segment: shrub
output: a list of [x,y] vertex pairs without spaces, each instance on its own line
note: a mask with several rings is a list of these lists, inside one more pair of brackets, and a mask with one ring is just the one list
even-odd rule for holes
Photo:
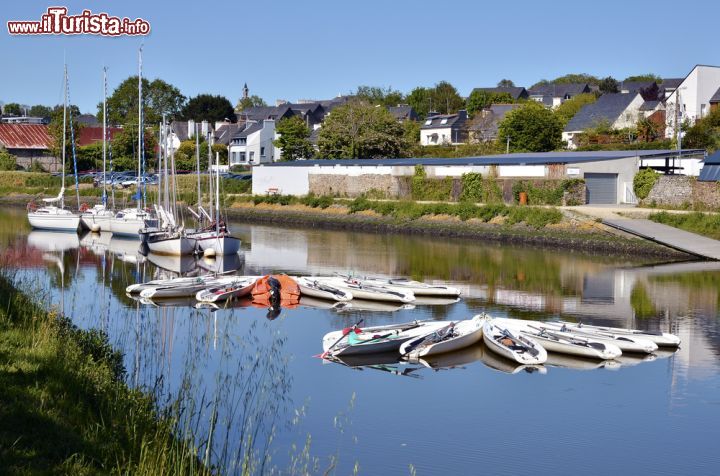
[[452,180],[449,176],[442,179],[427,179],[423,165],[415,165],[415,172],[411,182],[411,195],[413,200],[443,201],[447,201],[451,199],[452,189]]
[[633,180],[633,191],[638,198],[642,200],[648,197],[649,194],[656,182],[660,174],[649,168],[646,168],[639,171],[635,176]]
[[467,173],[462,175],[461,182],[462,180],[462,191],[460,197],[460,201],[464,201],[479,202],[483,200],[483,176],[479,173]]
[[16,161],[16,157],[8,152],[5,148],[0,147],[0,170],[5,171],[13,171],[17,169]]

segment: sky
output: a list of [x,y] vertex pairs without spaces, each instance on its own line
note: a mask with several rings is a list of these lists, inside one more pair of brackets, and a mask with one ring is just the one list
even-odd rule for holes
[[[27,104],[61,104],[63,57],[68,64],[71,100],[84,112],[95,113],[102,98],[102,67],[108,66],[110,91],[128,76],[137,74],[137,50],[142,43],[144,76],[162,79],[178,87],[187,98],[203,93],[224,95],[235,105],[244,85],[272,105],[276,100],[325,99],[354,91],[359,85],[386,86],[406,92],[417,86],[431,86],[442,80],[450,81],[465,96],[475,87],[493,86],[502,78],[512,79],[516,85],[529,86],[540,79],[580,72],[623,79],[630,75],[653,72],[664,77],[684,77],[695,64],[720,65],[717,31],[720,3],[715,0],[678,2],[635,0],[592,2],[558,0],[498,2],[474,1],[381,0],[349,1],[345,0],[187,1],[131,0],[115,1],[2,1],[0,41],[0,101]],[[146,37],[46,36],[10,36],[5,22],[16,20],[38,20],[49,6],[67,6],[70,14],[79,14],[84,8],[121,17],[142,18],[150,22],[152,32]]]

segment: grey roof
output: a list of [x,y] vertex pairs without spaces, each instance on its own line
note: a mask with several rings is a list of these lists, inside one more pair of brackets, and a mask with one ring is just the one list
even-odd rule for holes
[[248,126],[244,129],[240,130],[231,136],[231,140],[239,139],[242,138],[246,138],[253,133],[258,131],[263,128],[263,123],[253,123]]
[[569,122],[564,129],[564,131],[579,131],[596,126],[599,122],[607,121],[613,124],[639,94],[610,93],[600,96],[596,102],[584,106]]
[[392,106],[388,107],[388,111],[398,120],[417,120],[418,116],[413,107],[409,105],[399,105],[397,106]]
[[684,78],[665,78],[660,85],[661,90],[662,89],[675,89],[680,86],[680,85],[684,80]]
[[271,119],[274,120],[279,120],[284,117],[292,115],[291,109],[287,103],[279,106],[255,106],[244,109],[236,114],[239,119],[254,121],[259,121]]
[[546,96],[564,98],[569,98],[582,93],[587,93],[592,91],[587,83],[567,83],[565,84],[550,84],[537,86],[527,92],[532,96]]
[[189,139],[188,130],[188,121],[172,121],[170,125],[171,129],[175,134],[180,141],[185,141]]
[[241,122],[237,123],[224,124],[216,129],[214,132],[214,140],[216,144],[228,145],[232,136],[240,130],[245,127],[245,122]]
[[720,102],[720,87],[713,95],[710,99],[709,102]]
[[[656,157],[660,158],[678,156],[677,150],[660,149],[656,150],[618,151],[572,151],[504,154],[459,158],[404,158],[382,159],[305,160],[273,163],[261,165],[265,167],[312,167],[316,166],[333,167],[337,165],[344,166],[366,166],[370,165],[393,166],[413,166],[417,165],[432,166],[439,166],[458,165],[462,166],[505,165],[536,165],[562,163],[567,164],[611,160],[633,157],[651,158]],[[684,149],[681,155],[691,156],[705,153],[699,149]]]
[[98,119],[94,115],[90,114],[82,114],[77,117],[77,122],[80,124],[92,126],[100,124],[99,123]]
[[624,81],[620,83],[620,90],[624,92],[626,90],[631,93],[634,92],[639,92],[641,89],[645,89],[652,86],[653,84],[657,84],[653,81]]
[[720,181],[720,164],[705,164],[701,170],[697,181],[709,181],[711,182]]
[[526,98],[529,96],[527,90],[523,87],[481,87],[477,88],[474,88],[473,91],[483,91],[495,93],[506,93],[510,94],[512,98],[516,100],[520,98]]
[[639,109],[642,111],[651,111],[655,110],[658,106],[662,104],[661,101],[657,100],[653,100],[651,101],[646,101],[641,105]]
[[715,165],[720,165],[720,150],[719,150],[714,153],[714,154],[710,155],[704,160],[704,164],[706,165],[710,164]]
[[[420,129],[452,128],[458,128],[463,127],[467,119],[466,115],[456,114],[450,114],[446,115],[438,115],[427,117]],[[442,123],[444,119],[445,123]]]
[[477,139],[486,140],[494,140],[497,136],[499,123],[509,111],[521,107],[523,104],[493,104],[488,108],[481,111],[475,115],[469,126],[469,130],[475,132]]

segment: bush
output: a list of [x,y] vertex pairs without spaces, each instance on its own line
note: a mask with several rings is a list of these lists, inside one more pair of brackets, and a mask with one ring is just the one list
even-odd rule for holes
[[16,161],[16,157],[8,152],[5,148],[0,147],[0,170],[5,171],[13,171],[17,169]]
[[412,178],[411,187],[411,195],[413,200],[442,201],[447,201],[451,200],[452,188],[452,180],[449,176],[442,179],[427,179],[423,165],[415,165],[415,173]]
[[483,200],[483,176],[479,173],[467,173],[462,175],[461,181],[462,183],[462,191],[460,197],[460,201],[464,201],[479,202]]
[[633,180],[633,190],[638,199],[642,200],[648,197],[650,192],[658,179],[660,174],[649,168],[646,168],[639,171],[635,176]]

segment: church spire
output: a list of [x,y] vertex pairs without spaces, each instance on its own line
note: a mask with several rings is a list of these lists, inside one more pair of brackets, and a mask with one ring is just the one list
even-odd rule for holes
[[248,99],[249,95],[249,89],[247,85],[247,83],[245,83],[243,89],[243,99]]

